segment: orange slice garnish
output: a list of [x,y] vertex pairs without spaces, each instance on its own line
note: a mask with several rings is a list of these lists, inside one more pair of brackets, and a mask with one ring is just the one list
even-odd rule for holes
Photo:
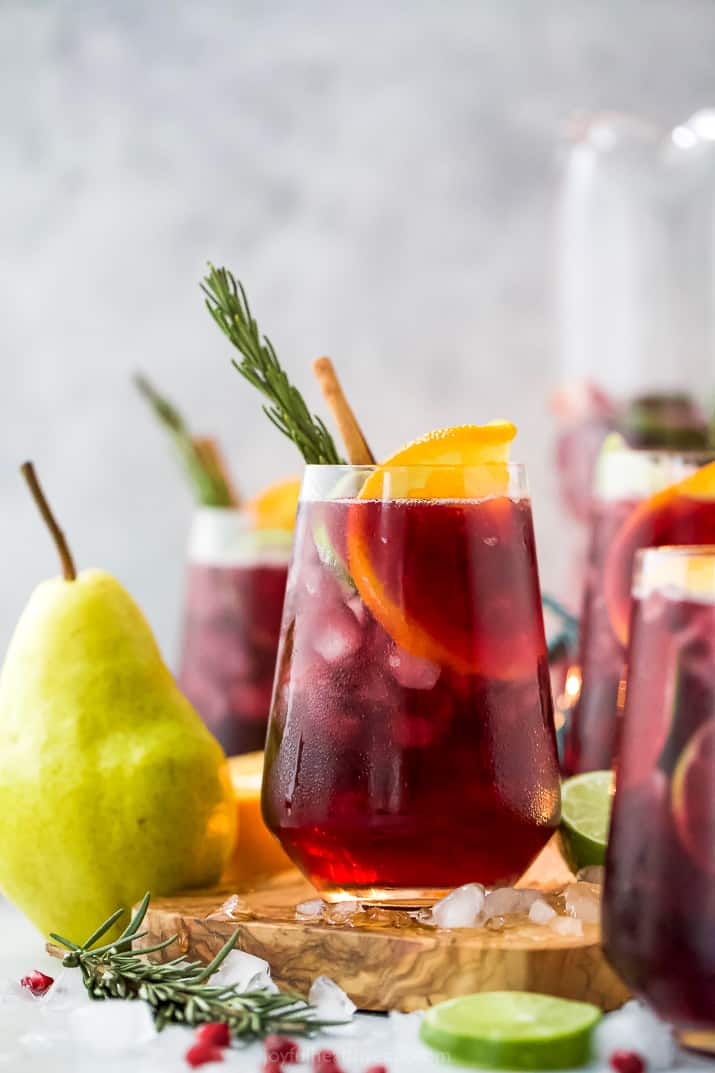
[[715,461],[699,469],[681,481],[669,486],[641,503],[631,512],[619,530],[609,551],[604,570],[604,593],[612,627],[617,638],[625,646],[628,640],[633,565],[636,552],[641,548],[675,544],[710,544],[715,542],[715,508],[698,509],[697,503],[712,504],[715,499]]
[[403,447],[379,466],[366,481],[360,493],[362,499],[436,499],[483,498],[505,488],[507,477],[505,465],[508,461],[510,445],[517,431],[512,422],[496,421],[482,426],[467,425],[435,430]]
[[[522,553],[524,535],[518,507],[507,498],[509,447],[517,429],[506,421],[484,426],[466,426],[433,432],[396,453],[371,474],[349,512],[347,534],[348,570],[366,606],[398,646],[414,656],[446,665],[461,673],[486,672],[507,679],[521,672],[526,659],[535,666],[544,639],[537,593],[520,584],[516,607],[504,593],[497,575],[517,546]],[[406,507],[404,500],[448,500],[436,510],[431,505]],[[485,540],[485,556],[474,555],[473,544]],[[464,499],[485,501],[465,508]],[[392,509],[389,502],[400,499],[404,503]]]
[[247,504],[247,509],[251,514],[256,529],[286,530],[291,532],[294,527],[301,482],[299,478],[292,478],[272,483]]

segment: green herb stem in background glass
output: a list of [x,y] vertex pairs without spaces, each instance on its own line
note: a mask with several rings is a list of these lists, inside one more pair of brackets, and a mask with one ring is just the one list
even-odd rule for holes
[[339,1022],[318,1020],[314,1007],[297,994],[264,990],[240,993],[234,985],[211,984],[210,979],[234,947],[239,933],[237,929],[209,965],[189,961],[182,957],[160,964],[145,960],[147,955],[165,949],[177,940],[174,936],[155,946],[133,951],[132,943],[148,934],[140,931],[151,897],[146,894],[127,927],[117,939],[103,946],[94,946],[117,922],[124,912],[120,908],[98,928],[82,946],[52,932],[51,938],[69,950],[62,960],[65,967],[80,969],[85,987],[92,999],[140,999],[149,1003],[158,1031],[171,1022],[191,1026],[217,1022],[226,1022],[233,1037],[244,1039],[259,1038],[275,1032],[310,1034]]
[[134,378],[135,384],[152,409],[157,418],[169,433],[189,481],[196,502],[205,506],[227,507],[232,505],[232,494],[222,473],[210,464],[209,459],[202,454],[180,413],[165,397],[161,396],[144,376],[137,374]]
[[311,414],[298,389],[292,385],[280,364],[270,340],[260,334],[257,323],[252,316],[243,285],[225,268],[216,268],[209,263],[209,272],[201,285],[206,298],[206,305],[213,318],[241,355],[241,360],[233,362],[238,371],[269,400],[270,405],[264,406],[264,411],[277,428],[295,444],[308,464],[344,464],[326,427],[320,418]]

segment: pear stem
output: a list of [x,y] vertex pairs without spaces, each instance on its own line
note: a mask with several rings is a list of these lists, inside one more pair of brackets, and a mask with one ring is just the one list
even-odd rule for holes
[[28,461],[21,466],[20,470],[29,488],[33,498],[51,534],[59,555],[61,562],[64,579],[68,581],[74,581],[77,575],[74,561],[64,535],[57,522],[46,498],[35,472],[33,463]]

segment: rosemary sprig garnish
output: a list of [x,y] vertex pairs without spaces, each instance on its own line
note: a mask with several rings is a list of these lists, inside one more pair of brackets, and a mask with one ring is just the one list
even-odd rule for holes
[[301,394],[291,382],[279,362],[273,346],[267,336],[262,336],[252,315],[243,285],[225,268],[216,268],[209,263],[209,273],[201,284],[207,308],[218,325],[242,356],[240,361],[232,361],[237,370],[268,399],[270,404],[262,408],[274,425],[298,447],[306,463],[329,464],[344,464],[324,423],[318,416],[311,414]]
[[181,461],[197,502],[206,506],[230,506],[232,502],[231,491],[223,475],[199,449],[180,413],[172,403],[160,394],[142,374],[135,374],[134,383],[151,408],[155,415],[168,432]]
[[161,964],[144,960],[146,955],[165,949],[177,940],[174,936],[154,946],[134,951],[131,944],[148,933],[140,931],[150,900],[147,892],[122,934],[111,942],[99,947],[94,946],[114,925],[124,912],[118,909],[81,945],[54,933],[50,936],[69,951],[63,958],[63,966],[81,969],[83,982],[91,999],[140,999],[149,1003],[158,1030],[171,1023],[195,1026],[206,1023],[225,1022],[234,1038],[259,1038],[274,1032],[309,1034],[336,1022],[320,1021],[314,1008],[298,994],[262,990],[240,993],[235,986],[212,985],[209,980],[234,947],[239,933],[238,928],[207,966],[180,957]]

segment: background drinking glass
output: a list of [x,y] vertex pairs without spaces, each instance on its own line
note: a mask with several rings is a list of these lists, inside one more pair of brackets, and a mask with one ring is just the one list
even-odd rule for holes
[[603,914],[604,940],[608,958],[627,983],[654,1006],[657,1012],[680,1028],[715,1030],[715,546],[648,549],[638,554],[634,580],[634,606],[629,654],[629,675],[623,735],[607,861]]
[[563,768],[567,774],[610,768],[617,753],[620,723],[619,692],[625,673],[625,646],[614,625],[606,597],[606,579],[616,571],[630,574],[633,555],[638,548],[663,543],[673,544],[715,540],[715,501],[681,497],[644,515],[628,541],[615,543],[639,503],[684,478],[710,459],[713,455],[685,452],[636,450],[623,446],[612,448],[606,444],[597,467],[591,518],[591,531],[580,626],[579,663],[581,678],[580,695],[570,711],[566,733]]
[[[348,891],[364,899],[419,904],[469,880],[492,884],[513,882],[536,856],[558,824],[560,795],[545,640],[530,507],[524,469],[516,465],[474,467],[307,467],[299,507],[267,744],[263,800],[264,818],[295,862],[322,892]],[[433,479],[450,492],[449,499],[407,498],[418,484],[420,497],[431,495]],[[376,485],[367,498],[366,478]]]
[[181,687],[228,755],[258,750],[264,747],[292,535],[290,531],[272,530],[257,531],[247,511],[228,508],[202,508],[194,514],[188,553],[188,571],[179,677]]

